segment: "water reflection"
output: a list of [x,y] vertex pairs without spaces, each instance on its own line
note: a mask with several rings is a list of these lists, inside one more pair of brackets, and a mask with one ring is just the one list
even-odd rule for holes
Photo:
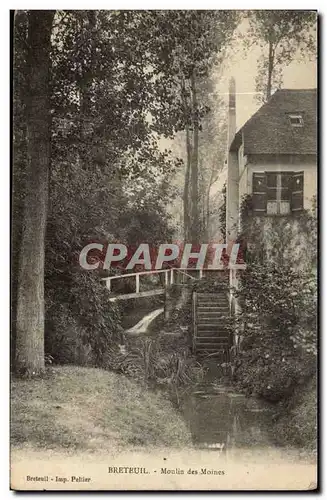
[[183,413],[192,434],[193,442],[196,447],[223,453],[232,448],[247,448],[268,446],[272,444],[269,434],[269,428],[271,424],[271,410],[258,400],[233,392],[227,387],[218,387],[213,384],[206,384],[195,391],[183,405]]

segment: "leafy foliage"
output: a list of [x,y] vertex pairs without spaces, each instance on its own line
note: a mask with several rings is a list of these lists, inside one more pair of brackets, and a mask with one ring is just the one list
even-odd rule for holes
[[[147,50],[152,54],[151,67],[155,75],[155,82],[159,98],[154,100],[151,112],[153,129],[158,133],[162,133],[171,138],[178,132],[182,132],[183,148],[182,156],[185,164],[183,198],[183,239],[196,242],[208,238],[208,224],[210,216],[210,189],[222,166],[221,152],[225,145],[223,140],[216,146],[218,132],[224,138],[225,132],[222,123],[214,119],[221,111],[222,105],[214,91],[213,78],[214,71],[221,62],[225,54],[225,50],[232,38],[239,16],[236,11],[191,11],[157,11],[145,14],[143,20],[147,29],[142,29],[142,33],[153,33]],[[169,30],[169,36],[162,35]]]
[[162,386],[173,392],[179,401],[179,391],[185,391],[189,387],[202,379],[204,373],[202,367],[190,354],[190,349],[184,342],[179,339],[169,344],[164,334],[155,339],[148,337],[128,342],[126,352],[122,352],[114,347],[110,348],[105,358],[107,361],[106,368],[126,375],[141,382],[147,386]]
[[247,262],[263,263],[268,259],[280,264],[297,268],[307,271],[315,270],[317,266],[317,224],[316,201],[314,197],[312,201],[312,208],[280,217],[262,217],[254,215],[252,207],[252,195],[245,195],[242,200],[240,212],[241,218],[241,231],[239,236],[239,240],[245,253]]
[[[154,244],[171,240],[172,228],[166,208],[174,195],[169,188],[171,174],[181,166],[181,161],[173,157],[170,151],[159,146],[160,137],[171,138],[186,127],[200,128],[200,122],[209,110],[204,99],[194,100],[194,80],[202,81],[202,94],[207,94],[206,80],[213,65],[221,58],[237,22],[237,13],[230,11],[59,11],[55,13],[52,29],[50,58],[51,146],[50,199],[46,240],[46,351],[55,361],[88,363],[99,365],[104,352],[120,335],[119,310],[107,302],[105,290],[100,284],[101,273],[87,273],[79,268],[78,255],[83,246],[91,241],[117,241],[132,245],[144,240]],[[26,28],[29,11],[20,11],[16,16],[15,39],[15,113],[17,125],[15,144],[15,175],[18,180],[15,187],[15,221],[14,236],[19,249],[21,202],[24,196],[26,130],[25,121],[24,93],[26,88],[27,60]],[[197,190],[198,179],[196,175],[193,185]]]
[[316,364],[316,311],[317,301],[315,277],[309,274],[305,274],[286,266],[278,265],[271,263],[249,265],[242,275],[239,288],[235,293],[238,297],[242,308],[242,313],[238,320],[237,330],[242,337],[241,349],[237,357],[236,363],[238,367],[235,373],[236,378],[241,386],[249,391],[260,395],[272,400],[278,400],[292,393],[297,384],[301,384],[315,372]]
[[297,388],[285,408],[279,408],[279,414],[275,426],[274,425],[276,440],[279,445],[292,444],[290,445],[305,448],[306,454],[311,451],[313,458],[317,449],[317,430],[318,426],[317,417],[317,377],[315,376],[305,385]]
[[221,205],[219,209],[218,215],[220,226],[220,231],[223,237],[223,241],[226,241],[226,193],[227,189],[226,184],[225,182],[222,189],[222,195],[223,199]]
[[316,54],[316,34],[317,14],[315,11],[277,10],[259,10],[255,11],[249,11],[248,16],[250,28],[246,41],[247,45],[256,44],[260,46],[263,52],[259,62],[258,72],[256,80],[256,88],[260,102],[264,102],[269,99],[273,89],[280,88],[282,83],[283,69],[299,54],[303,57],[311,56]]
[[[235,330],[241,340],[239,347],[236,351],[234,377],[239,387],[249,393],[259,395],[274,402],[281,401],[283,405],[279,408],[277,417],[279,421],[276,428],[287,441],[295,442],[293,430],[287,431],[286,421],[291,420],[312,438],[314,431],[314,419],[308,422],[304,430],[303,420],[294,417],[299,405],[293,400],[293,396],[302,392],[315,375],[317,366],[317,278],[316,274],[317,258],[317,216],[314,199],[312,210],[304,210],[300,213],[279,217],[261,217],[253,215],[251,195],[246,195],[241,203],[241,232],[239,239],[245,249],[246,270],[242,272],[238,289],[234,291],[242,311],[236,319]],[[311,419],[313,411],[311,394],[308,400],[311,408],[304,407]],[[291,409],[285,410],[285,401],[294,403]]]
[[[92,347],[92,355],[98,362],[103,352],[120,333],[117,311],[106,304],[105,291],[95,285],[96,277],[78,270],[76,264],[79,250],[90,241],[112,240],[134,245],[144,241],[155,244],[170,240],[172,235],[171,221],[166,214],[166,205],[174,195],[169,188],[169,180],[175,169],[181,166],[180,160],[173,158],[169,150],[162,151],[157,144],[160,137],[170,137],[187,126],[198,125],[207,111],[205,103],[200,101],[195,105],[191,98],[191,77],[205,78],[214,61],[214,55],[224,47],[234,30],[237,15],[228,11],[87,11],[57,11],[52,44],[52,98],[53,116],[51,197],[47,243],[48,262],[47,287],[49,293],[47,310],[51,322],[63,299],[67,309],[82,330],[78,338]],[[65,298],[55,291],[64,287],[67,293]],[[181,91],[181,82],[184,82],[185,96]],[[170,37],[163,35],[169,29]]]
[[[169,241],[171,232],[165,212],[165,206],[169,197],[167,180],[179,162],[171,157],[170,152],[159,150],[157,137],[151,126],[149,115],[156,93],[153,77],[148,71],[150,59],[144,57],[146,40],[135,46],[135,30],[143,15],[110,11],[57,11],[53,25],[51,59],[51,96],[52,134],[50,194],[46,243],[46,353],[57,362],[77,362],[100,365],[103,350],[120,336],[119,311],[108,303],[106,290],[100,283],[101,274],[84,272],[78,265],[78,254],[85,244],[95,240],[128,242],[145,237],[150,244],[159,240]],[[21,225],[22,201],[24,197],[26,128],[25,123],[24,91],[26,83],[26,12],[21,12],[16,16],[15,45],[15,135],[15,225],[14,229],[15,249],[19,249]]]

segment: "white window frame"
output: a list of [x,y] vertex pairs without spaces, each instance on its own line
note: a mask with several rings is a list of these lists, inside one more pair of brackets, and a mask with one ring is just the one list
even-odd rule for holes
[[[258,214],[264,213],[269,216],[279,216],[288,215],[294,212],[299,212],[303,210],[304,202],[304,172],[302,171],[297,172],[291,171],[271,171],[260,172],[252,172],[252,195],[265,195],[266,199],[266,209],[254,207],[254,212]],[[283,195],[282,175],[292,175],[291,185],[289,188],[289,197],[286,199]],[[269,188],[273,189],[275,198],[269,199],[270,197],[268,193],[269,189],[267,177],[270,173],[276,174],[276,185]],[[254,176],[265,179],[264,190],[254,191]],[[302,189],[294,190],[293,181],[298,176],[302,176]],[[276,212],[268,212],[268,202],[275,203],[276,207]],[[294,203],[293,196],[301,194],[302,196],[301,202]],[[288,211],[281,211],[282,202],[288,202]],[[302,205],[298,208],[294,208],[297,204]]]
[[[282,174],[286,175],[289,173],[287,172],[273,172],[271,173],[276,173],[277,177],[276,195],[276,199],[274,200],[268,200],[268,197],[267,200],[267,215],[286,215],[290,213],[291,213],[291,194],[288,200],[283,200],[281,194],[282,196]],[[268,203],[271,202],[276,202],[277,204],[277,212],[275,213],[268,213]],[[285,212],[281,213],[281,202],[282,202],[285,201],[289,203],[289,208],[288,212]],[[266,173],[270,173],[272,172],[268,172]],[[267,190],[269,189],[267,186]]]
[[[291,126],[294,127],[302,127],[304,126],[304,122],[303,117],[301,113],[289,113],[288,116],[290,123]],[[292,122],[292,120],[299,120],[299,122]]]

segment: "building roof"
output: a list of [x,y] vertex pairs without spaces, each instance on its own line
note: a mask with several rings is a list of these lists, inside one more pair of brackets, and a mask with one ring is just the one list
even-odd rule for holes
[[[244,154],[316,154],[317,148],[317,93],[316,89],[304,89],[300,90],[290,89],[282,89],[275,92],[271,97],[238,131],[235,136],[230,148],[231,152],[237,150],[242,143],[242,136],[244,139]],[[289,114],[297,114],[302,116],[303,120],[303,126],[297,127],[291,125]]]

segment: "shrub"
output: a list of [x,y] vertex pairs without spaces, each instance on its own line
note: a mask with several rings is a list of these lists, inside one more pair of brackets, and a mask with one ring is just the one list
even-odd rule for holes
[[248,266],[241,277],[239,289],[235,292],[239,299],[242,310],[241,316],[237,318],[236,329],[242,336],[241,350],[236,357],[235,377],[239,386],[248,392],[257,394],[271,400],[277,401],[290,395],[296,386],[303,383],[312,376],[316,368],[316,303],[317,299],[315,278],[311,275],[298,272],[288,267],[270,263],[258,265],[254,264]]
[[295,390],[293,395],[286,409],[282,409],[281,414],[277,416],[277,420],[275,427],[277,441],[279,445],[291,444],[302,447],[314,452],[317,447],[317,385],[316,377],[313,377],[308,384]]
[[163,340],[166,336],[164,335],[155,339],[147,337],[133,340],[126,344],[126,353],[117,347],[113,347],[108,350],[106,354],[106,368],[129,376],[143,383],[144,385],[153,386],[161,385],[173,390],[176,394],[181,389],[191,385],[201,380],[203,375],[203,370],[201,366],[191,354],[185,340],[179,338],[174,340]]
[[193,290],[199,293],[212,293],[224,291],[229,294],[229,283],[228,279],[229,277],[227,269],[224,275],[218,277],[213,274],[206,276],[202,279],[198,281],[193,283]]
[[[104,354],[113,342],[119,342],[121,331],[119,310],[117,304],[108,301],[108,294],[95,273],[88,273],[79,269],[73,270],[64,276],[58,273],[56,280],[52,274],[52,288],[47,290],[45,348],[47,353],[53,357],[55,363],[74,363],[102,367]],[[62,290],[61,294],[56,293],[60,285]]]

